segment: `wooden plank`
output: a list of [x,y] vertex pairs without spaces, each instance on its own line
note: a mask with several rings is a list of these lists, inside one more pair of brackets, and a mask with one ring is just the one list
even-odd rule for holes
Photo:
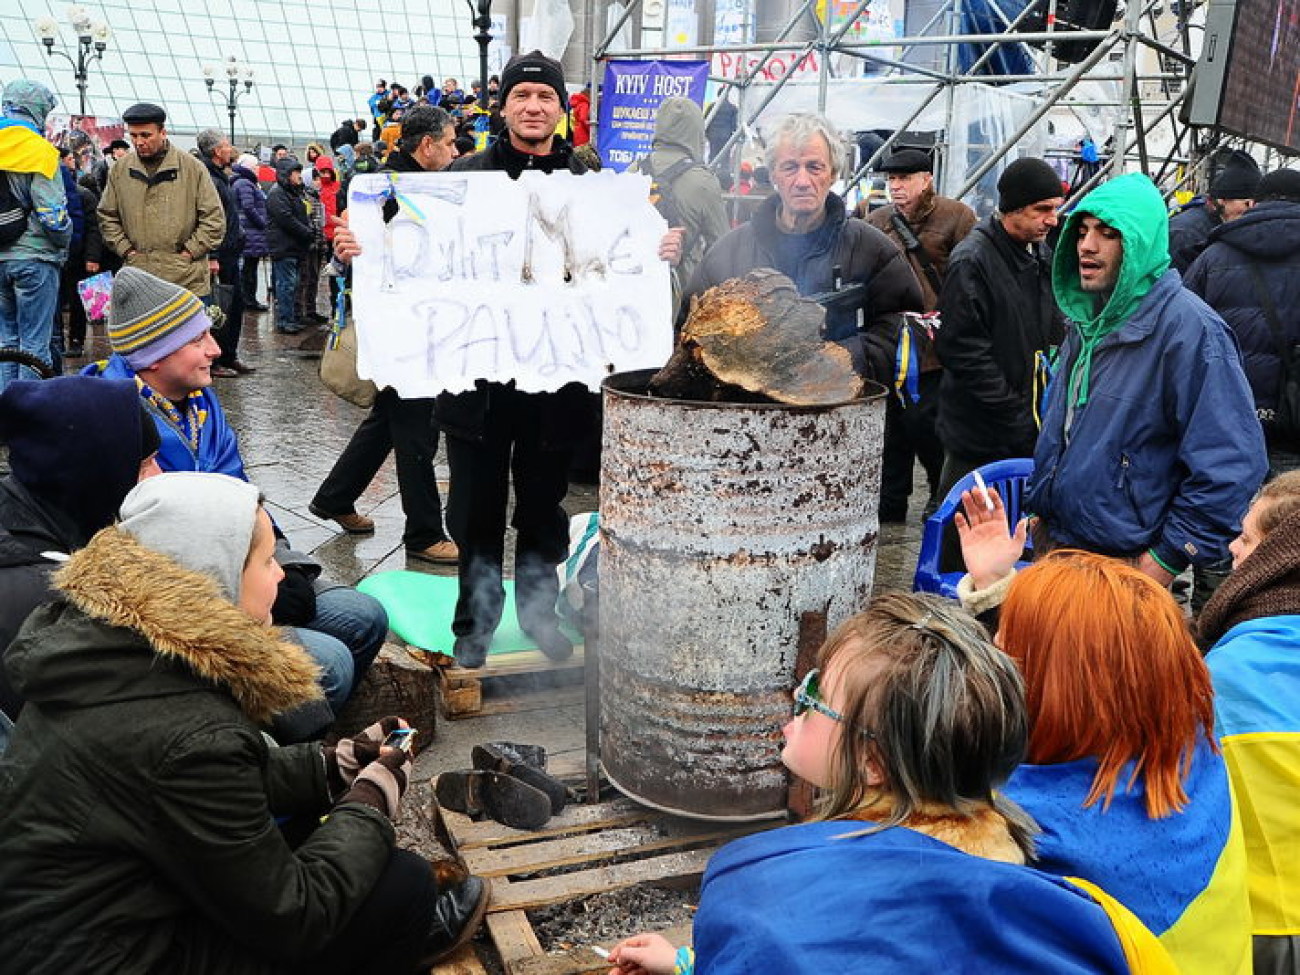
[[515,696],[492,699],[480,699],[479,707],[474,711],[466,713],[454,713],[444,712],[444,717],[448,720],[457,720],[474,717],[534,711],[560,707],[575,706],[582,703],[584,690],[582,686],[541,688],[524,692]]
[[466,944],[451,957],[435,965],[431,970],[430,975],[489,975],[479,959],[472,944]]
[[621,798],[594,806],[570,805],[558,816],[553,817],[542,829],[534,831],[517,830],[489,820],[476,822],[461,814],[444,810],[444,816],[450,833],[458,851],[511,842],[525,842],[559,836],[568,833],[590,831],[662,819],[665,815],[639,805],[627,799]]
[[471,874],[494,877],[536,873],[545,870],[612,859],[708,845],[713,849],[740,834],[734,829],[702,831],[679,827],[669,828],[667,836],[660,835],[656,826],[645,826],[641,828],[606,829],[598,833],[587,833],[544,842],[516,845],[500,849],[468,850],[463,857]]
[[[509,975],[604,975],[610,968],[609,962],[601,958],[588,946],[583,945],[563,952],[554,952],[521,961],[509,968]],[[677,925],[660,932],[673,945],[691,944],[693,926],[688,923],[683,925]],[[627,934],[638,933],[641,929],[636,927],[634,919],[628,919],[632,929]],[[613,945],[607,944],[600,946],[607,949]]]
[[604,866],[562,875],[538,879],[512,882],[497,895],[495,888],[489,912],[533,909],[582,897],[669,878],[686,878],[702,875],[713,850],[693,850],[626,863]]
[[[509,972],[513,965],[525,959],[543,956],[543,950],[524,912],[515,910],[487,914],[486,925],[503,964]],[[500,883],[494,883],[493,898],[499,889],[505,889]]]

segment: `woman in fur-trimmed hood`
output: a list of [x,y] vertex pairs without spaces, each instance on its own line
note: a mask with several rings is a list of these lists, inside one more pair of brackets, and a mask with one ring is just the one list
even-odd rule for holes
[[[440,900],[428,862],[394,847],[393,817],[408,759],[392,748],[347,767],[338,751],[312,743],[275,749],[258,730],[274,715],[319,695],[315,666],[305,651],[268,625],[278,577],[271,526],[254,485],[221,475],[174,472],[145,480],[123,501],[120,524],[102,530],[56,574],[58,599],[33,613],[5,658],[12,680],[28,700],[0,771],[0,973],[129,972],[241,973],[369,971],[396,958],[420,957]],[[315,821],[329,816],[295,848],[276,822],[290,816]],[[376,921],[372,903],[380,890],[399,893],[405,907]],[[359,737],[349,755],[362,756]]]

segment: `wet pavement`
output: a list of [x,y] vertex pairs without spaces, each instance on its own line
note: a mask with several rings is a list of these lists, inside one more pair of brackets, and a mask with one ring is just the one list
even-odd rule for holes
[[[306,550],[323,563],[327,574],[350,585],[373,573],[401,568],[451,576],[456,570],[407,560],[401,540],[403,518],[394,465],[391,457],[357,503],[357,511],[376,520],[373,536],[350,536],[307,512],[307,505],[366,412],[329,393],[318,378],[319,352],[301,348],[319,348],[323,334],[313,329],[297,337],[275,334],[269,312],[246,317],[238,357],[258,370],[250,376],[215,381],[220,400],[238,433],[248,476],[266,495],[268,508],[295,548]],[[529,741],[546,746],[559,763],[572,769],[582,765],[584,717],[582,705],[557,703],[552,706],[438,723],[436,746],[426,748],[417,764],[417,780],[467,764],[472,744],[489,740]],[[916,491],[908,525],[882,525],[876,572],[875,591],[909,589],[919,547],[921,491]],[[597,509],[596,488],[574,484],[564,505],[570,514]],[[109,354],[102,324],[89,337],[87,349],[97,359]],[[442,449],[436,465],[445,504],[448,472]],[[68,371],[81,367],[85,360],[69,360]],[[507,539],[507,558],[513,550],[513,539]]]

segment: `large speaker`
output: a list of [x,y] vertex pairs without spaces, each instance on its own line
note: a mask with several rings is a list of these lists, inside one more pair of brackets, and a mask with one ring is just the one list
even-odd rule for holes
[[[1067,35],[1071,31],[1091,31],[1108,29],[1115,20],[1118,0],[1057,0],[1055,32]],[[1073,41],[1064,39],[1052,41],[1052,55],[1060,61],[1067,63],[1077,63],[1085,59],[1098,45],[1100,41]],[[1020,29],[1029,32],[1041,32],[1047,30],[1048,0],[1031,0],[1029,14],[1021,21]],[[1041,48],[1045,46],[1043,42],[1032,42],[1034,46]]]

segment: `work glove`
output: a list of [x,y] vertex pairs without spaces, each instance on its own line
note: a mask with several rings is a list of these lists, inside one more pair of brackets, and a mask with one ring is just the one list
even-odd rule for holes
[[379,758],[382,743],[393,730],[409,726],[406,721],[395,716],[387,716],[379,721],[368,726],[352,738],[341,739],[334,745],[327,745],[322,748],[325,762],[329,792],[332,799],[340,796],[350,788],[361,769]]
[[275,602],[272,608],[272,619],[275,624],[281,626],[307,626],[316,615],[316,596],[312,578],[307,568],[292,564],[283,567],[284,576],[279,585]]
[[412,766],[412,759],[409,753],[390,748],[385,750],[379,759],[366,765],[357,775],[352,786],[341,798],[340,803],[357,802],[368,805],[382,813],[392,822],[396,822],[401,798],[407,786]]

